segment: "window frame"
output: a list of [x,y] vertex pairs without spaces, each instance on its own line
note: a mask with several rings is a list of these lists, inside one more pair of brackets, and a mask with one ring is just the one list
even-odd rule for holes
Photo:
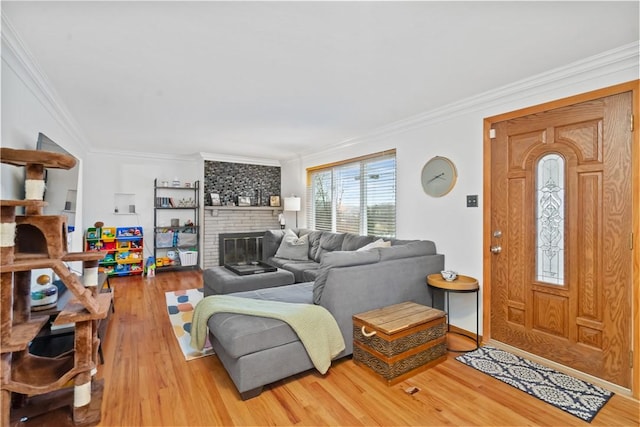
[[[389,182],[393,183],[393,203],[392,226],[392,232],[376,235],[393,238],[396,234],[397,184],[397,168],[396,149],[390,149],[366,155],[312,167],[306,168],[307,176],[307,222],[310,229],[317,229],[317,225],[315,197],[317,189],[314,182],[314,178],[318,173],[329,172],[331,215],[330,213],[331,231],[325,227],[320,229],[337,233],[338,219],[336,192],[336,171],[347,166],[358,165],[360,170],[359,191],[359,215],[360,219],[358,235],[368,235],[368,220],[367,203],[368,196],[366,184],[372,182],[361,178],[365,172],[366,164],[389,158],[393,158],[393,178],[389,181],[382,181],[381,185]],[[329,218],[324,218],[326,226]]]

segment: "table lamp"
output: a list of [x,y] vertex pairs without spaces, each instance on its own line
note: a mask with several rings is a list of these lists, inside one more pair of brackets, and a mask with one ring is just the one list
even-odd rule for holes
[[301,200],[300,198],[295,196],[290,196],[292,197],[285,197],[284,200],[284,211],[295,211],[296,217],[296,228],[298,228],[298,213],[301,209]]

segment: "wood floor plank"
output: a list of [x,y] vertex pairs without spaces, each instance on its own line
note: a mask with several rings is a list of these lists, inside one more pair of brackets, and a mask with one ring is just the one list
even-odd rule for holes
[[[432,425],[514,425],[543,426],[552,425],[585,426],[589,424],[455,360],[458,353],[450,353],[446,361],[391,387],[348,358],[335,362],[329,372],[324,376],[312,370],[266,386],[261,396],[243,402],[216,355],[188,361],[184,360],[173,334],[165,307],[165,292],[202,286],[201,271],[159,273],[155,278],[131,277],[112,279],[115,307],[103,345],[105,364],[98,368],[98,377],[105,380],[101,426],[152,426],[211,425],[238,426],[295,425],[299,426],[332,425]],[[590,425],[639,426],[640,404],[635,400],[615,395],[598,414]],[[415,386],[420,390],[410,395],[405,390]]]

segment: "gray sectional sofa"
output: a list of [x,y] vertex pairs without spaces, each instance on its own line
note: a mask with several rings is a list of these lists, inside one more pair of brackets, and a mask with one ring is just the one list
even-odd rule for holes
[[[230,294],[240,297],[299,303],[318,304],[327,309],[336,320],[345,342],[345,349],[336,358],[352,355],[353,345],[353,333],[352,318],[354,314],[406,301],[413,301],[424,305],[442,307],[441,301],[434,305],[426,283],[426,275],[442,271],[444,264],[444,255],[437,254],[434,242],[424,240],[408,241],[393,240],[390,247],[356,251],[377,239],[370,237],[305,230],[294,230],[298,236],[308,235],[308,260],[276,257],[284,231],[276,230],[266,232],[263,241],[263,260],[277,267],[293,272],[298,283]],[[210,340],[216,353],[244,400],[261,394],[263,386],[313,368],[312,363],[298,337],[287,323],[275,319],[229,313],[217,313],[210,317],[208,323]]]
[[[380,237],[370,236],[362,236],[350,233],[336,233],[304,229],[293,229],[292,231],[299,237],[308,236],[308,252],[305,259],[295,259],[278,257],[277,255],[286,230],[268,230],[265,234],[263,240],[263,250],[262,255],[263,261],[276,267],[290,271],[294,274],[296,282],[315,281],[323,255],[329,252],[342,251],[355,251],[380,239]],[[398,246],[413,242],[409,240],[383,239],[390,242],[392,246]],[[435,253],[435,245],[431,241],[429,252]]]

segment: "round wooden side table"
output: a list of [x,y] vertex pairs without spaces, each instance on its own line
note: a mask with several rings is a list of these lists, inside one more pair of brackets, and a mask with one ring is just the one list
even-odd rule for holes
[[[470,339],[475,340],[476,348],[472,350],[459,350],[447,349],[453,352],[463,352],[472,351],[479,348],[479,285],[477,279],[468,276],[458,275],[456,279],[452,281],[448,281],[443,278],[441,274],[437,273],[427,276],[426,282],[432,289],[432,299],[433,297],[433,289],[440,289],[444,291],[445,295],[445,310],[447,317],[447,332],[455,333],[466,337]],[[450,331],[450,316],[449,295],[451,292],[458,293],[467,293],[476,292],[476,332],[475,339],[471,336],[455,331]]]

